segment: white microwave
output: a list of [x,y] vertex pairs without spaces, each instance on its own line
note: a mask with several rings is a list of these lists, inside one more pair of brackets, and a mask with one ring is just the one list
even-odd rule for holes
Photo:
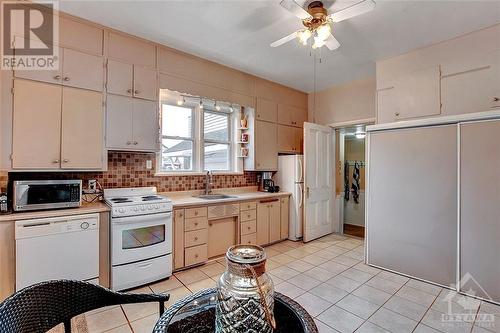
[[82,180],[31,180],[27,181],[13,181],[13,207],[14,211],[24,211],[52,209],[78,207],[81,206],[82,198]]

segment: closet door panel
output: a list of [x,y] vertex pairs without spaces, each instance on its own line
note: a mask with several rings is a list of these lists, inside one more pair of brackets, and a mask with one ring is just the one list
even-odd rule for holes
[[495,121],[461,124],[461,166],[460,170],[461,188],[461,270],[462,282],[461,289],[465,292],[472,290],[478,296],[486,298],[491,297],[495,302],[500,302],[500,261],[499,256],[500,248],[500,120]]
[[422,128],[406,129],[370,133],[368,220],[368,260],[371,264],[444,285],[449,285],[455,282],[456,271],[457,225],[457,126],[452,125]]

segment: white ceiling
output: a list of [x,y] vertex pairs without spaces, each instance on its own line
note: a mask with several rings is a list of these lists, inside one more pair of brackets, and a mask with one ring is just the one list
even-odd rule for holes
[[[279,6],[280,0],[216,0],[112,1],[62,0],[59,9],[80,17],[167,45],[174,48],[307,92],[314,91],[314,62],[309,49],[301,46],[295,40],[278,48],[270,48],[270,43],[302,27],[301,22],[287,11]],[[323,61],[317,63],[316,90],[375,74],[375,61],[404,53],[413,49],[428,45],[489,26],[500,22],[500,0],[479,1],[471,0],[450,1],[414,0],[375,0],[377,5],[374,11],[334,25],[334,34],[342,45],[337,51],[329,51],[324,47],[318,54]],[[325,6],[333,5],[335,11],[357,0],[325,0]],[[301,4],[307,5],[311,0],[296,0]]]

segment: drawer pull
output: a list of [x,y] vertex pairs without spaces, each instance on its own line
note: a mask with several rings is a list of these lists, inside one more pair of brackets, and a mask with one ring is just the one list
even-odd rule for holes
[[197,226],[198,226],[198,222],[195,222],[194,225]]
[[194,215],[198,215],[198,211],[195,211]]
[[251,227],[249,226],[246,228],[249,230],[251,230]]
[[64,77],[64,81],[70,81],[70,78],[68,77]]
[[250,218],[252,216],[249,214],[247,214],[247,217]]
[[194,257],[197,258],[200,256],[197,254],[195,254]]
[[198,237],[195,237],[194,240],[197,241],[198,239]]

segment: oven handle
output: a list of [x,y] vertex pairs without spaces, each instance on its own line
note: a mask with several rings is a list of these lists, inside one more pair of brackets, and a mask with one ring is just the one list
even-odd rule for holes
[[172,217],[172,212],[167,212],[169,213],[163,213],[153,214],[134,216],[122,217],[116,218],[112,218],[112,224],[115,225],[121,225],[134,224],[139,223],[137,222],[144,223],[150,221],[155,221],[161,219],[168,219]]

